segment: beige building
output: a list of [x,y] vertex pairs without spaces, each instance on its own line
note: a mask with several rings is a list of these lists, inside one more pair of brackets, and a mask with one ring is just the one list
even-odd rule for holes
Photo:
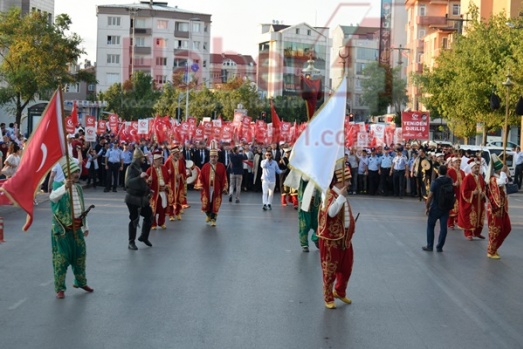
[[[460,0],[433,1],[431,0],[406,0],[405,4],[407,12],[407,16],[408,20],[406,25],[407,39],[406,48],[408,49],[409,56],[407,68],[407,77],[414,73],[422,73],[424,65],[432,67],[434,63],[434,59],[441,50],[447,48],[454,32],[461,30],[462,21],[461,14],[461,4]],[[419,101],[420,93],[408,78],[407,91],[409,102],[409,107],[413,110],[425,110]]]
[[256,82],[256,63],[251,55],[234,54],[216,53],[210,55],[209,76],[210,76],[209,80],[206,84],[208,88],[219,88],[221,84],[225,83],[233,79],[239,78],[245,81],[250,81],[254,83]]
[[522,9],[522,4],[521,0],[461,0],[462,13],[468,12],[469,4],[475,4],[479,9],[479,14],[481,18],[488,18],[501,12],[505,13],[506,17],[510,18],[514,18],[519,17],[520,13]]

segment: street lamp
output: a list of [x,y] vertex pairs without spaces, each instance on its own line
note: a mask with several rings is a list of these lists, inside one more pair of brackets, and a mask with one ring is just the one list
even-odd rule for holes
[[132,37],[131,58],[131,77],[134,73],[134,69],[135,53],[135,47],[136,45],[135,40],[136,16],[139,10],[139,9],[130,7],[132,8],[129,8],[129,13],[131,17],[132,23]]
[[507,79],[503,84],[506,88],[506,107],[504,124],[503,145],[503,164],[506,165],[506,151],[508,136],[508,127],[509,105],[509,96],[510,90],[514,84],[513,83],[510,79],[511,77],[510,73],[508,74],[507,75]]

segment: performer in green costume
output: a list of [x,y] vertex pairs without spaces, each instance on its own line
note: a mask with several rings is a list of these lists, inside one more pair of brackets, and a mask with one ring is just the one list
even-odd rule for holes
[[318,222],[318,213],[321,202],[320,193],[314,188],[313,183],[306,181],[302,178],[299,185],[298,192],[299,209],[298,210],[299,234],[300,242],[303,252],[309,252],[308,244],[308,238],[309,232],[312,228],[313,231],[311,239],[318,249],[318,238],[317,234]]
[[[53,215],[52,220],[52,258],[54,273],[54,281],[56,297],[60,299],[64,298],[64,293],[66,289],[65,280],[68,266],[71,265],[75,278],[73,287],[82,289],[88,292],[93,292],[92,288],[88,286],[85,274],[86,260],[86,247],[84,237],[88,236],[89,230],[84,212],[85,212],[83,193],[81,186],[77,184],[80,176],[80,169],[77,163],[71,160],[69,162],[69,173],[67,167],[67,163],[64,159],[61,164],[65,177],[65,182],[53,182],[53,190],[50,195],[51,207]],[[71,187],[72,189],[74,220],[72,215],[70,193]]]

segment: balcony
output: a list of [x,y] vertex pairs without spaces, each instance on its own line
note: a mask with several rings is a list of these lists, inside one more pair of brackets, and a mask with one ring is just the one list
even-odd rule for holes
[[151,47],[142,47],[136,46],[134,49],[135,54],[144,55],[150,55],[151,53]]
[[438,16],[418,16],[416,20],[417,25],[424,26],[443,26],[447,25],[447,21],[446,17]]
[[[134,28],[134,34],[147,35],[151,35],[152,31],[151,28]],[[133,29],[131,26],[130,31],[131,36],[133,33]]]
[[174,35],[177,38],[184,38],[188,39],[190,34],[188,31],[183,31],[175,30]]

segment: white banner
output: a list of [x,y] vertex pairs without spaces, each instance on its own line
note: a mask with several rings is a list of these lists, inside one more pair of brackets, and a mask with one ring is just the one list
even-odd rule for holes
[[138,134],[148,134],[149,132],[149,123],[148,119],[139,119],[138,122]]

